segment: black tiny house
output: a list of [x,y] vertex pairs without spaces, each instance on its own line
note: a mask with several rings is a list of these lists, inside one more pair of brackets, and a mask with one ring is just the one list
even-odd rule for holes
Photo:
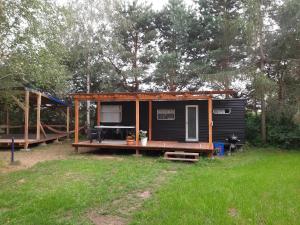
[[[204,100],[188,100],[184,101],[153,101],[152,116],[152,141],[168,141],[191,142],[195,141],[204,142],[208,141],[208,103]],[[238,136],[242,145],[245,141],[245,99],[237,99],[213,99],[213,141],[219,141],[224,142],[227,137],[233,134]],[[101,121],[101,125],[135,125],[135,102],[121,101],[119,102],[102,102],[101,113],[104,120],[106,120],[104,113],[106,106],[110,105],[119,106],[121,110],[121,119],[113,122],[113,118],[108,122]],[[142,101],[140,104],[140,110],[139,114],[140,120],[140,130],[148,130],[149,128],[148,124],[149,108],[148,102]],[[198,121],[198,123],[194,125],[190,125],[192,129],[197,129],[194,134],[188,132],[188,115],[192,116],[193,111],[198,114],[192,120]],[[195,136],[189,139],[189,135]],[[106,138],[113,138],[111,135]]]
[[[75,118],[75,139],[73,145],[77,151],[79,147],[90,147],[112,149],[134,149],[138,155],[140,150],[179,151],[201,152],[208,153],[211,157],[214,151],[214,146],[213,142],[224,142],[227,136],[237,135],[243,144],[245,141],[245,100],[231,97],[236,94],[233,90],[215,91],[179,92],[150,92],[124,93],[77,93],[73,95],[74,100]],[[97,125],[92,128],[98,130],[99,138],[98,142],[88,141],[79,141],[79,119],[80,103],[84,101],[92,101],[96,103],[97,107],[95,121]],[[102,135],[105,131],[113,130],[118,131],[123,130],[119,134],[126,134],[126,142],[124,135],[119,135],[117,138],[122,140],[109,140],[102,142]],[[141,130],[148,130],[148,143],[145,139],[144,134]],[[132,135],[127,135],[129,129],[134,135],[134,141]],[[222,95],[232,96],[226,99],[222,99]],[[143,138],[140,139],[140,132]]]

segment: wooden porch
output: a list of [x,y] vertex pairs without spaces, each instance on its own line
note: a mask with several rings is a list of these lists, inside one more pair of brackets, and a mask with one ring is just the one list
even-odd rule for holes
[[209,143],[205,142],[201,142],[189,143],[185,142],[167,141],[148,141],[147,145],[143,147],[139,141],[138,144],[134,143],[133,145],[127,145],[126,141],[124,140],[105,140],[100,143],[93,141],[91,144],[90,141],[81,141],[77,143],[73,143],[73,146],[78,150],[79,147],[89,147],[97,149],[116,149],[123,150],[127,149],[140,150],[145,150],[168,151],[176,151],[195,152],[199,152],[210,153],[213,149],[211,148]]
[[[150,92],[128,93],[81,93],[73,94],[75,114],[75,136],[73,145],[78,152],[79,147],[92,147],[106,149],[132,149],[136,150],[136,154],[139,154],[139,150],[181,151],[196,152],[206,152],[211,155],[213,148],[212,128],[213,124],[212,117],[212,112],[213,108],[212,103],[213,95],[235,94],[235,92],[231,90],[227,90],[223,91],[209,91],[187,92]],[[193,142],[159,141],[152,139],[153,135],[152,134],[152,105],[153,101],[191,101],[194,100],[203,100],[208,102],[207,106],[208,116],[208,138],[207,142]],[[96,112],[97,120],[97,125],[100,125],[101,121],[101,102],[131,101],[135,103],[135,124],[130,124],[135,127],[135,141],[134,145],[127,145],[125,141],[104,141],[100,143],[85,141],[79,141],[79,116],[80,102],[85,102],[87,101],[93,101],[97,103]],[[149,113],[148,118],[148,143],[146,146],[142,146],[139,140],[140,122],[140,102],[148,102]]]
[[31,134],[33,133],[29,134],[28,135],[28,140],[24,139],[24,135],[22,134],[5,135],[1,137],[0,142],[0,147],[6,147],[10,146],[12,141],[12,137],[14,137],[14,140],[15,146],[20,147],[22,147],[26,149],[25,147],[29,147],[31,145],[37,144],[44,143],[61,139],[67,137],[67,133],[63,134],[47,134],[47,136],[45,138],[44,136],[39,139],[36,139],[36,134]]

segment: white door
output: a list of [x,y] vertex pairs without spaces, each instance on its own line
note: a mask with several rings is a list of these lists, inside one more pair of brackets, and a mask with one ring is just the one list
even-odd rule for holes
[[186,108],[186,141],[198,141],[198,105],[187,105]]

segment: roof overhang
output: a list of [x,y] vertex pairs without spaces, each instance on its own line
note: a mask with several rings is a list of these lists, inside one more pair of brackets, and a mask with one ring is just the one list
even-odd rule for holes
[[186,92],[129,92],[107,93],[77,93],[71,94],[74,100],[83,101],[89,101],[87,100],[94,101],[134,101],[138,100],[142,101],[161,100],[174,100],[178,101],[183,100],[204,100],[209,99],[213,97],[213,95],[222,95],[226,94],[229,95],[233,95],[237,93],[232,90],[216,90],[214,91],[208,91]]

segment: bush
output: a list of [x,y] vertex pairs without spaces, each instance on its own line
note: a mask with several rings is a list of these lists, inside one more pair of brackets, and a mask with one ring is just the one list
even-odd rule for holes
[[[300,147],[300,127],[293,122],[292,118],[288,118],[281,116],[280,118],[276,117],[269,116],[265,119],[267,119],[267,144],[284,148],[295,148]],[[256,146],[262,146],[260,127],[260,116],[249,112],[246,116],[246,138],[249,143]]]

